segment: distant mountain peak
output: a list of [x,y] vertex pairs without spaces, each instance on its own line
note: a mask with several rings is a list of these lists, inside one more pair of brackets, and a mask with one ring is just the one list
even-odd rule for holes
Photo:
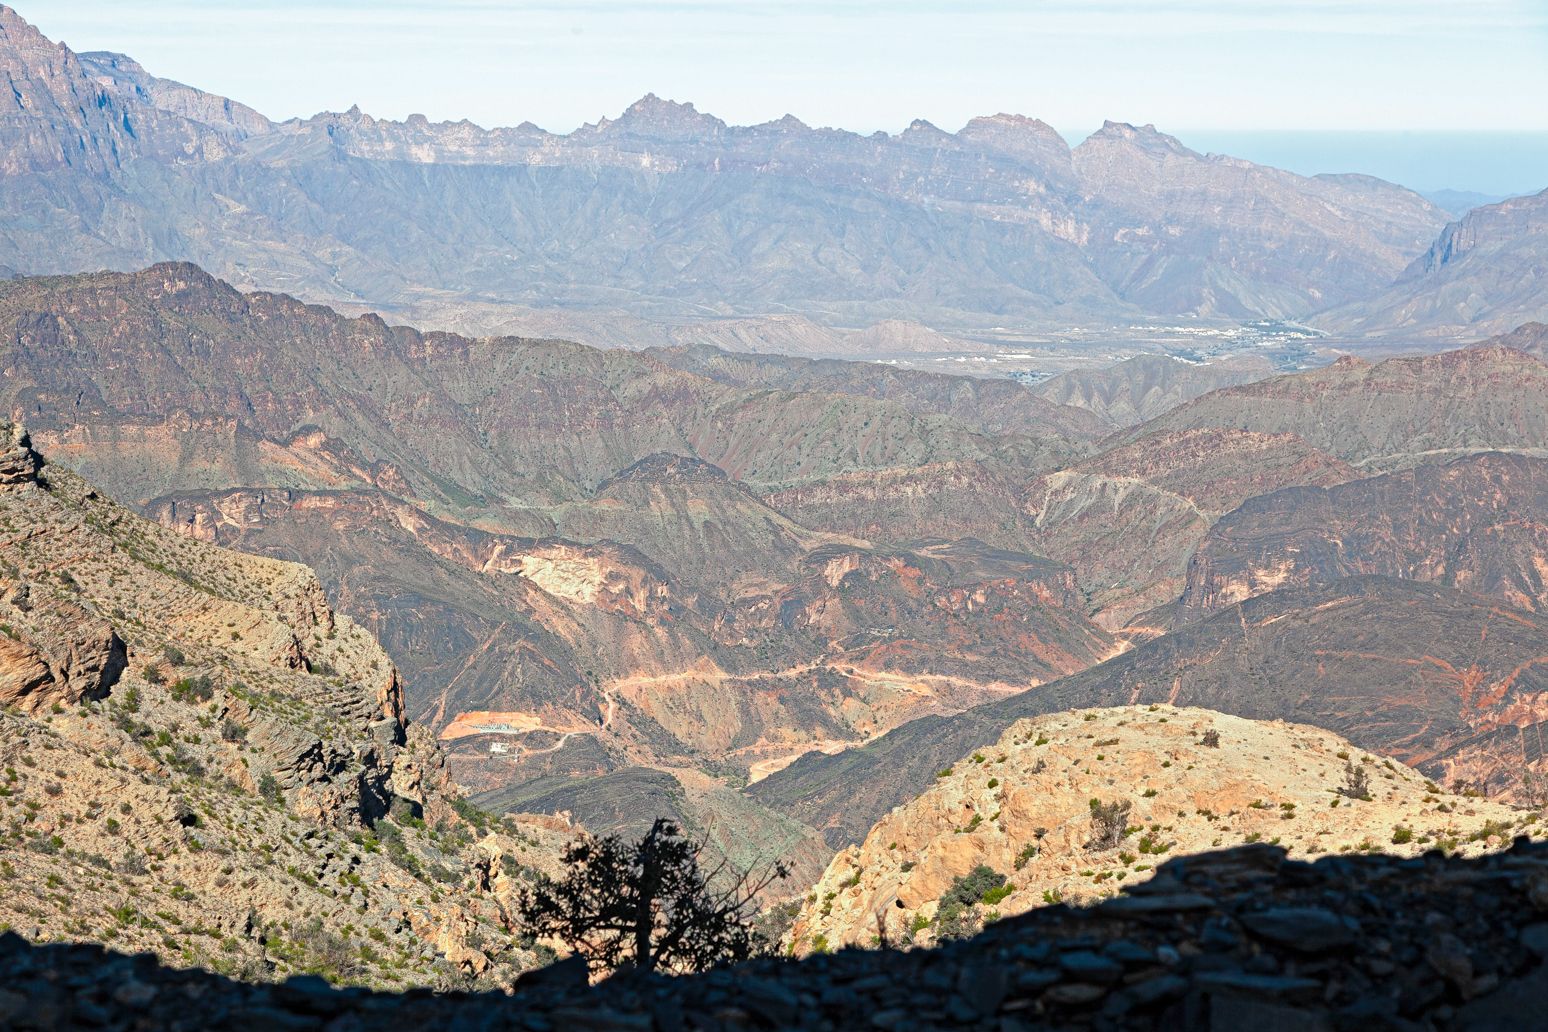
[[4,37],[6,42],[15,43],[24,41],[29,42],[43,42],[51,46],[55,45],[33,26],[19,15],[15,9],[0,3],[0,36]]
[[996,114],[972,118],[956,135],[957,139],[992,148],[999,152],[1036,160],[1045,165],[1050,161],[1062,169],[1068,166],[1071,151],[1067,141],[1050,125],[1042,120],[1017,114],[1001,112]]
[[144,73],[145,69],[141,64],[127,54],[111,51],[91,51],[78,54],[79,58],[90,64],[106,65],[116,70],[127,72]]
[[1139,126],[1129,123],[1106,120],[1099,131],[1088,138],[1087,143],[1106,141],[1123,141],[1137,146],[1148,151],[1167,151],[1178,154],[1197,155],[1177,138],[1158,130],[1154,124],[1148,123]]
[[939,140],[949,138],[951,134],[947,133],[925,119],[914,119],[900,135],[899,139],[911,142],[921,142],[932,143]]
[[968,121],[963,131],[1000,130],[1014,130],[1039,134],[1056,133],[1052,126],[1040,119],[1013,113],[1000,112],[992,115],[976,116]]
[[780,118],[764,123],[756,128],[763,128],[789,132],[802,132],[809,131],[811,127],[803,121],[792,114],[787,113]]
[[616,130],[639,130],[681,136],[714,134],[726,129],[726,123],[716,117],[698,111],[691,102],[678,102],[660,97],[653,93],[648,93],[627,108],[617,120],[603,120],[598,127]]

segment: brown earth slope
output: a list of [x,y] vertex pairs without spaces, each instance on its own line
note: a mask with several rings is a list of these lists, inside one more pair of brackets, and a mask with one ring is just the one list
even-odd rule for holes
[[927,788],[936,772],[983,743],[995,740],[1016,719],[1074,708],[1155,703],[1205,707],[1244,717],[1312,724],[1346,737],[1358,747],[1394,757],[1448,786],[1458,781],[1482,786],[1491,794],[1526,792],[1522,773],[1543,770],[1544,693],[1548,691],[1548,623],[1542,616],[1440,585],[1360,576],[1305,590],[1286,589],[1251,598],[1083,672],[955,716],[914,721],[867,745],[831,756],[809,755],[748,789],[755,798],[821,829],[835,846],[857,841],[879,816]]
[[1110,628],[1123,627],[1144,612],[1173,601],[1181,591],[1188,561],[1215,521],[1255,495],[1294,485],[1333,485],[1358,476],[1351,466],[1292,434],[1211,428],[1153,432],[1064,469],[1034,478],[1023,490],[1019,506],[1033,525],[1032,548],[1074,566],[1096,620]]
[[1295,433],[1311,445],[1372,472],[1416,465],[1489,449],[1538,454],[1548,439],[1548,366],[1518,351],[1503,347],[1477,347],[1412,358],[1396,358],[1374,364],[1346,357],[1325,368],[1215,391],[1133,430],[1130,440],[1161,431],[1228,427],[1262,433]]
[[5,816],[0,922],[33,938],[97,941],[260,980],[308,971],[341,981],[397,986],[449,984],[473,975],[498,985],[540,958],[513,935],[511,895],[525,868],[553,869],[567,832],[560,825],[509,821],[495,826],[450,790],[439,751],[424,726],[405,722],[398,671],[367,631],[329,608],[315,575],[296,564],[234,553],[170,532],[108,501],[72,472],[44,464],[24,434],[7,424],[0,467],[0,810]]
[[1370,574],[1438,582],[1501,600],[1522,610],[1541,611],[1548,605],[1548,460],[1489,453],[1328,487],[1295,487],[1253,498],[1216,523],[1189,562],[1186,586],[1173,617],[1186,623],[1248,597],[1287,586],[1318,586],[1346,576]]

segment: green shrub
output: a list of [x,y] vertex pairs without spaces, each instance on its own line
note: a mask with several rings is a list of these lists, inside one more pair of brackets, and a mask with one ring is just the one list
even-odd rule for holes
[[999,903],[1015,891],[1015,885],[1007,881],[1003,884],[988,890],[981,896],[980,903],[986,906],[993,906]]

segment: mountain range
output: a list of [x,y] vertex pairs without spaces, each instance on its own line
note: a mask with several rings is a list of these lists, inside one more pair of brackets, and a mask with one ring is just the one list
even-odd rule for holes
[[[1329,327],[1365,333],[1460,334],[1507,329],[1511,314],[1536,314],[1528,272],[1541,248],[1540,197],[1475,208],[1459,222],[1411,190],[1360,175],[1301,176],[1225,156],[1200,154],[1152,127],[1110,123],[1073,149],[1045,122],[1005,113],[976,119],[954,134],[918,120],[896,135],[812,128],[791,117],[751,127],[731,126],[688,105],[646,96],[622,114],[559,136],[526,123],[512,128],[376,119],[356,109],[275,123],[240,103],[154,76],[124,54],[78,54],[43,37],[10,8],[0,8],[0,63],[13,87],[0,128],[4,150],[0,264],[31,274],[137,268],[162,259],[192,260],[234,282],[475,331],[577,327],[596,340],[647,339],[611,324],[706,326],[710,340],[771,348],[911,351],[918,331],[897,319],[962,331],[1137,322],[1303,317],[1331,309]],[[837,334],[818,325],[855,329],[880,324],[867,338]]]
[[[1043,706],[1114,705],[1138,689],[1122,670],[1144,670],[1145,683],[1197,663],[1258,663],[1231,643],[1239,606],[1288,606],[1271,620],[1288,656],[1306,656],[1329,592],[1359,574],[1403,579],[1348,595],[1372,615],[1428,606],[1469,627],[1472,602],[1402,595],[1407,582],[1488,594],[1530,623],[1543,596],[1538,486],[1548,366],[1498,340],[1438,355],[1336,365],[1197,393],[1167,367],[1135,377],[1133,363],[1071,407],[1016,381],[954,377],[868,363],[733,354],[702,346],[627,353],[543,340],[423,333],[265,293],[241,293],[193,266],[166,264],[133,273],[15,279],[0,285],[2,402],[52,455],[191,538],[311,564],[334,603],[375,632],[405,670],[405,712],[442,736],[454,778],[495,809],[566,811],[597,829],[632,827],[658,806],[696,827],[719,828],[743,858],[783,848],[811,869],[956,755],[980,735]],[[1424,746],[1363,738],[1334,713],[1254,708],[1263,701],[1224,695],[1208,705],[1317,723],[1411,763],[1457,750],[1462,739],[1537,720],[1525,709],[1480,724],[1463,705],[1442,737],[1433,702]],[[851,763],[914,737],[915,782],[887,766],[889,791],[876,802]],[[1395,675],[1430,655],[1403,618],[1382,639]],[[1165,411],[1139,424],[1135,403],[1094,405],[1117,390]],[[1506,782],[1503,770],[1466,753],[1452,765]]]
[[[1110,122],[1073,148],[1045,122],[1009,113],[868,136],[784,119],[741,127],[656,95],[568,134],[333,112],[282,122],[108,52],[75,53],[0,9],[0,505],[0,953],[18,968],[0,989],[0,1025],[138,1027],[170,1007],[146,979],[190,993],[173,1025],[320,1027],[328,1021],[498,1021],[500,991],[529,1028],[812,1027],[815,1013],[884,1028],[1066,1022],[1075,1027],[1495,1027],[1530,1011],[1548,977],[1548,888],[1541,839],[1548,773],[1548,308],[1541,290],[1548,193],[1444,210],[1404,187],[1359,175],[1304,176],[1192,149],[1153,127]],[[653,937],[727,932],[692,955],[785,953],[702,981],[596,967],[577,893],[595,895],[643,958]],[[533,886],[566,918],[538,931]]]

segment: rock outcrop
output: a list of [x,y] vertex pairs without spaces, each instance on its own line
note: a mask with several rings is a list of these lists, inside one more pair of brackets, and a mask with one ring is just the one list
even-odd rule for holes
[[[0,922],[35,939],[94,939],[260,980],[308,970],[341,982],[403,986],[481,978],[501,984],[539,956],[510,938],[511,880],[556,858],[566,834],[487,817],[459,798],[431,735],[404,720],[401,681],[381,647],[354,621],[334,615],[313,572],[292,563],[234,553],[163,528],[110,502],[68,469],[44,464],[19,428],[3,425],[0,470],[0,805],[20,816],[0,838],[6,892],[0,899]],[[504,866],[506,889],[487,887],[490,857]]]
[[937,940],[1057,900],[1088,906],[1151,877],[1160,861],[1245,842],[1271,842],[1297,858],[1377,851],[1413,856],[1436,846],[1470,855],[1507,846],[1514,835],[1537,831],[1537,813],[1446,790],[1408,767],[1361,751],[1336,735],[1305,725],[1246,720],[1208,710],[1152,705],[1072,711],[1015,723],[997,740],[945,767],[927,791],[879,820],[862,843],[839,852],[810,894],[791,932],[791,948],[804,953],[816,944],[866,945],[883,936],[890,942]]

